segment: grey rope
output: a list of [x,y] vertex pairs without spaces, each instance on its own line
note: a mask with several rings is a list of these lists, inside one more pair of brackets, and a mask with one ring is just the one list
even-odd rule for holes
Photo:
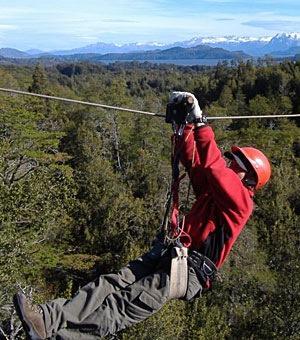
[[[110,109],[127,112],[136,113],[154,116],[165,118],[165,114],[145,111],[136,110],[132,109],[108,105],[84,101],[61,97],[46,95],[17,90],[12,89],[0,88],[0,91],[4,92],[17,94],[31,96],[60,101],[85,105],[89,106],[98,107],[106,109]],[[272,118],[283,118],[296,117],[300,117],[300,114],[292,114],[282,115],[276,114],[278,115],[267,115],[245,116],[223,116],[207,117],[208,120],[215,120],[236,119],[249,119]]]

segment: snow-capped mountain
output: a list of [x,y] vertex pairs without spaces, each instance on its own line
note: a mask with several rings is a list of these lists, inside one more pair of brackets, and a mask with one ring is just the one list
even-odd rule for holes
[[[240,51],[246,54],[257,57],[269,54],[282,57],[287,56],[293,56],[297,53],[299,53],[300,45],[300,33],[282,33],[274,36],[252,37],[248,37],[244,36],[240,37],[231,35],[232,36],[214,37],[195,37],[189,40],[165,44],[156,42],[142,43],[136,43],[118,44],[101,42],[75,49],[45,52],[37,50],[32,50],[26,51],[27,57],[37,57],[45,55],[60,55],[65,56],[77,54],[85,54],[94,53],[98,54],[119,53],[125,53],[146,51],[163,50],[178,47],[189,48],[201,45],[205,45],[215,48],[221,48],[232,52],[235,51]],[[0,55],[7,57],[9,53],[5,49],[1,49]],[[24,57],[26,58],[25,54],[16,55],[17,58]]]
[[264,54],[260,51],[271,41],[272,37],[262,37],[256,38],[252,37],[248,37],[242,36],[244,37],[230,36],[226,36],[222,37],[206,37],[194,38],[181,44],[191,46],[201,44],[207,45],[211,47],[216,47],[225,49],[231,51],[242,51],[246,53],[254,56]]
[[255,51],[261,50],[267,43],[271,41],[272,37],[253,38],[249,37],[223,36],[225,37],[196,37],[189,40],[165,44],[156,42],[142,43],[114,44],[110,43],[110,44],[101,42],[70,50],[55,51],[47,52],[56,55],[68,55],[86,53],[96,53],[100,54],[113,53],[123,53],[145,51],[150,51],[158,49],[168,49],[174,47],[179,47],[188,48],[200,45],[206,45],[212,47],[217,47],[233,51],[241,50],[252,55],[256,55]]
[[149,51],[159,49],[168,49],[174,47],[182,47],[186,48],[193,47],[200,45],[204,45],[221,48],[231,51],[242,51],[247,54],[255,56],[261,56],[275,52],[279,52],[284,55],[283,52],[295,47],[300,46],[300,33],[282,33],[274,36],[252,37],[248,37],[244,36],[240,37],[236,36],[210,37],[195,37],[189,40],[165,44],[156,42],[146,43],[110,44],[101,42],[83,47],[65,51],[52,51],[51,54],[60,55],[68,55],[86,53],[97,53],[101,54],[112,53],[125,53],[137,51]]
[[138,43],[119,44],[107,43],[99,42],[99,43],[88,45],[81,48],[77,48],[69,50],[59,50],[48,52],[49,54],[56,55],[67,55],[87,53],[107,54],[108,53],[125,53],[138,51],[142,51],[168,48],[169,45],[155,42],[150,42],[146,44]]
[[281,33],[283,34],[278,34],[273,37],[267,36],[257,38],[251,37],[240,37],[232,36],[216,37],[194,38],[188,41],[182,43],[182,45],[192,46],[195,44],[203,44],[208,45],[212,47],[219,47],[231,51],[235,51],[240,50],[248,54],[255,56],[261,56],[267,54],[271,54],[279,52],[284,56],[284,51],[287,51],[287,55],[289,55],[288,50],[300,46],[300,33]]
[[284,34],[278,34],[271,39],[267,45],[263,48],[264,53],[269,53],[273,54],[277,52],[282,52],[290,50],[292,48],[299,47],[300,45],[300,33],[292,33],[288,34],[282,33]]

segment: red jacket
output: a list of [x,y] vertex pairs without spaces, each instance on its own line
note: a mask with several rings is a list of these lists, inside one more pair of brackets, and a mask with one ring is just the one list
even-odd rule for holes
[[[203,254],[210,258],[216,265],[219,268],[229,253],[235,241],[245,225],[251,214],[253,209],[253,192],[242,184],[240,179],[234,171],[228,168],[215,141],[214,134],[210,126],[206,126],[194,129],[193,126],[188,125],[185,128],[181,142],[177,144],[176,148],[180,147],[180,160],[185,167],[190,176],[194,192],[196,196],[196,201],[191,210],[185,218],[184,231],[190,235],[192,241],[191,248],[198,250]],[[193,153],[194,149],[194,160],[192,165]]]

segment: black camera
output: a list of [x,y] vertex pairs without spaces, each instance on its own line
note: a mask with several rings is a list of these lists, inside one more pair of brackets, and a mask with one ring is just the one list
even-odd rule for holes
[[167,104],[165,121],[167,122],[165,123],[175,123],[179,125],[184,124],[189,113],[192,110],[194,101],[193,97],[189,96],[184,98],[178,103],[174,102],[170,103]]

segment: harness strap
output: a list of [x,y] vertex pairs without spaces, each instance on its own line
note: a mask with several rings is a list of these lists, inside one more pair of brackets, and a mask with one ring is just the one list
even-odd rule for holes
[[184,247],[174,247],[172,250],[171,271],[170,272],[170,291],[169,295],[170,299],[180,298],[185,296],[187,290],[188,274],[188,266],[187,262],[188,254],[188,248]]
[[[169,227],[167,239],[173,241],[179,239],[184,246],[189,247],[191,244],[191,239],[189,235],[184,231],[184,217],[180,223],[179,200],[179,188],[181,180],[186,176],[186,173],[180,175],[179,165],[181,152],[184,144],[192,134],[193,131],[192,128],[184,138],[182,134],[174,133],[172,140],[172,183],[171,190],[170,201],[173,200],[170,204],[171,215],[169,221]],[[193,167],[195,155],[195,142],[194,144],[192,158],[192,167]],[[190,191],[190,181],[187,196],[187,202],[188,202]],[[166,219],[164,218],[165,226],[166,224]]]

